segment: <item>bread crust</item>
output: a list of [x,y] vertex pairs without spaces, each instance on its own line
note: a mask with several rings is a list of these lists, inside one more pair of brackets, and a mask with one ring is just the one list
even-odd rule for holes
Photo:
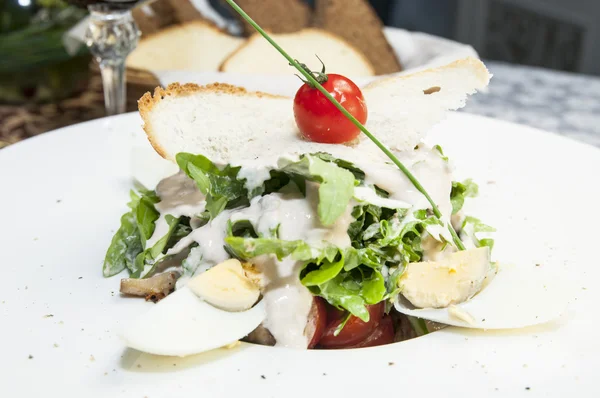
[[[230,34],[225,30],[219,27],[211,21],[206,19],[195,19],[197,20],[188,21],[171,25],[161,29],[153,33],[146,35],[141,38],[140,42],[148,41],[150,39],[164,34],[173,31],[180,29],[184,27],[196,25],[211,29],[217,33],[223,34],[229,36],[233,38],[238,38]],[[241,38],[240,42],[244,40]]]
[[431,68],[409,74],[398,76],[385,77],[374,81],[361,88],[361,90],[366,90],[385,84],[390,81],[401,79],[407,79],[426,74],[435,73],[446,69],[459,68],[464,66],[473,69],[477,78],[485,85],[488,84],[491,76],[484,63],[479,59],[471,57],[468,57],[463,59],[457,60],[449,64],[434,68]]
[[202,86],[194,83],[185,83],[187,84],[174,83],[170,84],[165,88],[159,86],[155,88],[153,93],[147,92],[138,100],[138,107],[140,115],[143,121],[143,128],[152,146],[161,157],[171,160],[166,152],[157,141],[149,119],[153,108],[160,102],[167,97],[192,95],[198,93],[219,93],[228,95],[243,96],[252,96],[258,98],[288,99],[288,97],[261,92],[255,91],[249,91],[242,87],[217,82]]
[[402,70],[401,63],[387,39],[383,31],[384,25],[371,5],[365,0],[316,0],[313,24],[318,27],[340,36],[356,45],[360,50],[373,64],[377,75],[396,73]]
[[[368,65],[371,75],[375,76],[375,67],[362,51],[352,44],[340,36],[320,28],[309,27],[296,32],[275,34],[268,32],[270,35],[283,36],[299,35],[303,33],[310,32],[318,33],[344,44],[350,48]],[[255,33],[247,39],[247,40],[228,56],[227,56],[221,64],[218,70],[222,72],[226,72],[227,65],[241,50],[250,45],[257,40],[263,40],[262,35]]]

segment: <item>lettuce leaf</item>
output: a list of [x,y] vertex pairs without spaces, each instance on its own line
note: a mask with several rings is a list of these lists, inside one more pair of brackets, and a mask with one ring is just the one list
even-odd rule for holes
[[121,217],[121,225],[113,237],[110,245],[106,253],[103,265],[103,276],[108,277],[118,274],[126,268],[131,267],[135,258],[143,249],[138,228],[132,210]]
[[486,246],[490,248],[490,253],[493,248],[494,244],[494,239],[490,238],[479,238],[477,234],[484,233],[496,232],[496,229],[490,226],[485,224],[480,220],[474,217],[467,216],[463,222],[462,227],[462,232],[470,237],[476,247],[481,247]]
[[248,238],[244,237],[228,236],[225,240],[229,253],[242,260],[247,260],[265,254],[274,254],[280,260],[289,256],[295,260],[302,261],[316,260],[320,262],[324,259],[333,262],[339,251],[335,246],[325,246],[321,248],[312,248],[305,242],[301,240],[290,241],[282,240],[275,238]]
[[324,161],[336,164],[339,167],[347,170],[351,172],[354,176],[356,180],[360,181],[364,181],[365,174],[362,170],[352,163],[345,160],[340,159],[336,158],[329,153],[321,152],[311,153],[310,155],[318,158]]
[[133,191],[130,191],[130,201],[127,206],[132,210],[122,215],[120,222],[120,227],[112,238],[111,243],[106,253],[102,269],[104,277],[109,277],[117,274],[121,272],[126,268],[132,269],[134,261],[136,256],[143,251],[142,239],[140,233],[137,222],[136,211],[141,197]]
[[451,198],[450,196],[452,207],[452,214],[457,214],[462,208],[464,204],[465,198],[470,197],[476,197],[478,194],[478,185],[471,180],[472,179],[467,179],[461,183],[456,181],[452,183]]
[[312,293],[320,296],[336,307],[347,311],[366,322],[369,320],[369,313],[365,305],[378,303],[383,300],[386,294],[386,290],[383,276],[380,271],[374,270],[363,270],[358,268],[350,272],[341,272],[335,277],[321,284],[309,287]]
[[130,269],[131,273],[130,278],[143,278],[151,275],[158,263],[165,258],[164,253],[170,240],[178,225],[180,219],[166,214],[165,219],[169,227],[167,233],[162,237],[151,247],[147,248],[136,256],[133,266]]
[[345,211],[349,203],[353,196],[355,183],[354,175],[349,171],[338,166],[334,163],[325,161],[315,156],[309,155],[305,155],[297,162],[284,164],[280,171],[305,177],[309,181],[319,182],[319,196],[318,213],[321,223],[326,226],[333,224]]
[[142,244],[145,247],[147,240],[153,235],[155,228],[155,222],[159,217],[159,213],[155,208],[154,204],[160,201],[154,192],[147,192],[142,195],[137,204],[135,211],[136,221],[138,229],[140,233]]
[[207,158],[201,155],[193,155],[189,153],[178,153],[176,157],[177,164],[188,176],[194,180],[202,193],[206,195],[206,208],[212,219],[226,208],[231,208],[248,204],[248,192],[245,186],[245,180],[236,178],[241,167],[233,167],[229,165],[221,169]]

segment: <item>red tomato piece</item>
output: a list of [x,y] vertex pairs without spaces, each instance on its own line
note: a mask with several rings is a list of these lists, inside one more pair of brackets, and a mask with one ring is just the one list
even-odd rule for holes
[[[301,134],[306,138],[312,141],[322,143],[344,143],[354,140],[361,131],[317,89],[305,83],[300,88],[296,94],[293,107],[295,119]],[[327,74],[327,81],[321,84],[344,108],[362,124],[366,122],[368,113],[366,103],[359,87],[349,79],[337,74]]]
[[383,301],[378,304],[367,306],[370,316],[369,321],[365,322],[356,316],[351,316],[339,334],[336,337],[335,332],[344,320],[344,318],[340,318],[335,315],[333,320],[329,320],[319,344],[323,348],[344,348],[359,343],[369,336],[378,325],[384,314],[385,307]]
[[308,320],[304,332],[307,337],[309,343],[307,348],[314,348],[319,342],[324,332],[327,322],[327,307],[325,301],[319,297],[313,297],[313,302],[308,316]]
[[395,332],[392,318],[388,314],[382,318],[377,327],[373,330],[371,334],[362,341],[352,346],[343,348],[359,348],[372,347],[381,345],[390,344],[394,342]]

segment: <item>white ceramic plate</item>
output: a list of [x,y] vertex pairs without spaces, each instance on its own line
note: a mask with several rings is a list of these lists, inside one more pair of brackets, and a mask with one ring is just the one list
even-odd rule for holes
[[600,150],[533,129],[465,114],[454,114],[432,132],[431,140],[440,143],[456,164],[458,178],[471,177],[480,184],[482,197],[468,202],[467,211],[499,229],[494,257],[506,264],[538,263],[542,267],[561,267],[566,288],[575,288],[566,316],[550,324],[517,331],[489,332],[450,328],[407,342],[375,348],[346,351],[301,351],[246,345],[230,350],[223,349],[187,358],[157,358],[124,348],[116,334],[124,322],[153,304],[118,296],[119,278],[105,279],[101,277],[101,261],[125,205],[131,185],[129,159],[132,144],[141,138],[140,119],[135,113],[74,126],[28,140],[0,151],[0,248],[2,252],[0,302],[0,397],[175,397],[179,396],[228,397],[383,396],[512,396],[600,396],[596,373],[600,366],[599,324],[598,320],[600,265],[597,256],[600,194],[597,175],[600,170]]

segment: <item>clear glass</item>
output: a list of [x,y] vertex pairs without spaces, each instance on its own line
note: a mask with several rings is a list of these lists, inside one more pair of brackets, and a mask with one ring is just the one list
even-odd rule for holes
[[112,115],[124,113],[126,109],[125,61],[129,53],[134,50],[137,45],[140,33],[129,9],[115,9],[99,4],[88,5],[90,12],[90,22],[86,34],[86,43],[99,65],[102,77],[105,101],[106,115]]

